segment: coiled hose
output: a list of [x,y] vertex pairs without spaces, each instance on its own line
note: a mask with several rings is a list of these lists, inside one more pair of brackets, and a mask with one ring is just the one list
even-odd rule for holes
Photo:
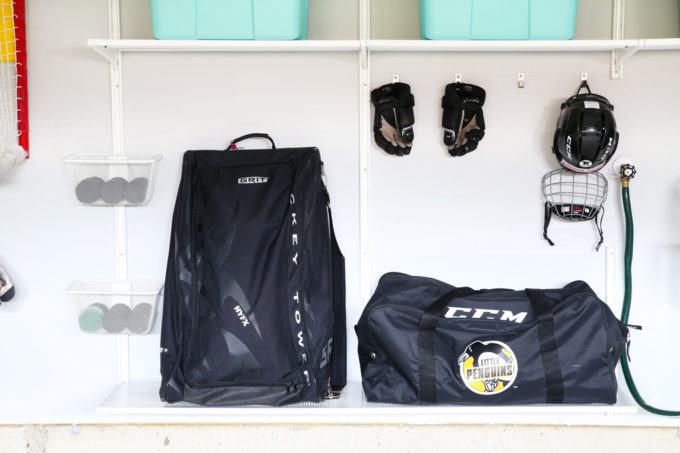
[[[634,236],[634,229],[630,199],[629,188],[629,181],[635,176],[635,167],[626,164],[621,166],[622,199],[625,216],[625,236],[624,275],[624,295],[621,322],[628,324],[631,303],[632,275],[633,242]],[[627,385],[634,399],[640,407],[651,413],[664,416],[680,416],[680,411],[674,411],[661,409],[651,406],[643,399],[636,386],[631,373],[628,357],[625,350],[621,357],[621,364]]]

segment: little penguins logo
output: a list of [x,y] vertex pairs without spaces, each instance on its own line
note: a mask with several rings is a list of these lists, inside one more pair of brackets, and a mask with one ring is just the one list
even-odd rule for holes
[[498,394],[508,389],[514,382],[518,372],[515,354],[506,344],[498,341],[476,341],[468,345],[458,360],[461,378],[468,389],[475,393],[482,395]]

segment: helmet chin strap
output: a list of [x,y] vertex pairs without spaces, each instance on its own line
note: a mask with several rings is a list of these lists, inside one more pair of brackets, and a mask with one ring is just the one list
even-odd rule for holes
[[[553,211],[557,212],[556,208],[552,206],[549,202],[545,203],[544,215],[543,238],[547,241],[550,246],[554,246],[555,244],[548,235],[548,228],[552,217]],[[596,227],[599,234],[599,241],[596,247],[596,251],[599,251],[604,240],[603,230],[602,226],[604,214],[604,205],[597,210],[594,218]],[[565,218],[561,216],[557,215],[560,217]]]
[[548,228],[551,220],[552,214],[552,210],[551,206],[549,202],[545,202],[544,223],[543,231],[543,235],[544,239],[548,242],[550,246],[554,246],[556,244],[548,237]]
[[[597,245],[596,247],[596,251],[600,251],[599,250],[604,241],[602,225],[604,214],[604,206],[602,206],[598,212],[596,214],[595,220],[595,224],[600,236],[600,240]],[[599,223],[597,217],[599,214]]]

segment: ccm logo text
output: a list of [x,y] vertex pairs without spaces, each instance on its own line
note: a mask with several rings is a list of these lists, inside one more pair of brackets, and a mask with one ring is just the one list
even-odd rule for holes
[[527,315],[527,312],[520,312],[516,314],[509,310],[501,310],[489,309],[475,308],[455,307],[449,306],[444,316],[445,318],[454,319],[475,319],[496,320],[519,323],[523,322]]

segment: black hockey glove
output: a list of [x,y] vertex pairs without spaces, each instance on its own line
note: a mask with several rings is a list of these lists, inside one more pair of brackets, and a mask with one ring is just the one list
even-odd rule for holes
[[410,91],[410,85],[403,83],[392,83],[373,90],[371,94],[371,100],[375,108],[374,127],[373,126],[375,140],[378,146],[390,154],[400,156],[406,155],[410,153],[414,136],[413,126],[415,121],[413,112],[414,98]]
[[446,86],[445,94],[442,100],[443,113],[442,124],[444,131],[444,136],[443,140],[451,156],[462,156],[476,149],[479,141],[484,137],[485,126],[482,108],[485,101],[485,90],[475,85],[460,83],[453,83]]

